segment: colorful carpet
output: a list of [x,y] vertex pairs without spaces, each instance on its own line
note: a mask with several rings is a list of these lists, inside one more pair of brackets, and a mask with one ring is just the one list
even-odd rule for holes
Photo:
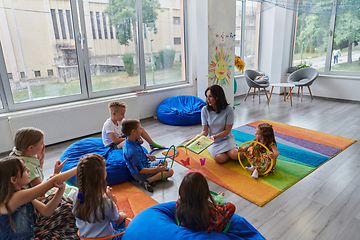
[[[178,163],[182,164],[191,169],[198,169],[203,171],[208,179],[260,206],[262,206],[303,178],[320,166],[325,162],[336,155],[355,142],[356,140],[328,134],[306,129],[272,121],[263,119],[231,130],[239,147],[244,142],[255,139],[256,127],[261,123],[266,122],[271,124],[274,130],[278,149],[280,154],[275,169],[275,174],[255,179],[251,178],[250,173],[246,172],[240,165],[238,161],[229,161],[224,164],[217,164],[210,155],[207,150],[198,155],[182,148],[178,148],[179,152],[175,159]],[[200,159],[206,158],[205,165],[201,166]],[[186,160],[188,157],[190,160],[188,166]]]
[[113,192],[117,199],[118,200],[116,205],[118,210],[124,210],[128,217],[132,219],[136,215],[143,210],[159,203],[153,199],[129,182],[117,184],[112,186]]

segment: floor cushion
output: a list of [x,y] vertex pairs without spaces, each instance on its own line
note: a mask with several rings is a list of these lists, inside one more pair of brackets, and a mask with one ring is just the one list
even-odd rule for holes
[[175,221],[175,214],[176,202],[169,202],[156,205],[142,211],[131,221],[124,234],[122,240],[140,240],[144,239],[159,240],[166,240],[170,239],[172,240],[195,239],[195,240],[228,239],[241,240],[239,239],[260,240],[266,239],[246,220],[238,215],[234,214],[229,228],[226,233],[216,233],[196,232],[187,228],[177,225]]
[[201,99],[195,96],[189,95],[177,95],[179,96],[174,96],[166,99],[160,103],[157,109],[157,118],[162,122],[169,125],[181,126],[184,125],[193,125],[201,123],[201,109],[205,106],[205,102]]
[[[77,166],[79,159],[83,156],[87,154],[93,153],[97,153],[103,156],[106,160],[107,182],[109,186],[128,181],[132,180],[133,178],[126,166],[125,161],[123,157],[123,153],[122,149],[114,149],[110,147],[106,147],[104,146],[101,138],[85,138],[70,145],[61,155],[60,160],[63,161],[68,158],[67,162],[64,165],[62,172],[70,169]],[[76,175],[67,181],[75,185],[76,185]],[[143,147],[145,153],[148,153],[146,149]]]

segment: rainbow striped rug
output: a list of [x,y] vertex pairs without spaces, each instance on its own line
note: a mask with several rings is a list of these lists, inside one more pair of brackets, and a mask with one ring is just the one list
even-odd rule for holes
[[[254,140],[256,128],[260,123],[266,122],[272,125],[274,130],[278,149],[280,154],[277,161],[274,175],[270,175],[256,179],[251,178],[250,173],[246,172],[240,165],[238,161],[229,161],[224,164],[217,164],[206,150],[198,155],[178,147],[179,153],[175,159],[178,163],[183,164],[192,169],[199,169],[203,171],[207,178],[229,190],[258,205],[262,206],[303,178],[320,166],[325,162],[336,155],[355,142],[356,140],[328,134],[306,129],[272,121],[263,119],[231,130],[239,146],[246,141]],[[200,162],[200,158],[206,158],[205,165],[201,166]],[[187,158],[190,159],[189,164],[185,163]]]

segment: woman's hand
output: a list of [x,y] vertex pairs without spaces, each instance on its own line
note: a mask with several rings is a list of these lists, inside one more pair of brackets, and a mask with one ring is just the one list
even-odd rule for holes
[[210,136],[210,138],[211,140],[215,141],[216,137],[217,139],[216,135],[214,135]]
[[60,160],[57,160],[54,167],[54,174],[56,174],[60,173],[64,165],[68,159],[67,157],[62,163]]
[[113,195],[112,190],[112,188],[108,186],[107,186],[106,190],[106,194],[109,198],[109,199],[115,203],[117,202],[117,199],[115,195]]

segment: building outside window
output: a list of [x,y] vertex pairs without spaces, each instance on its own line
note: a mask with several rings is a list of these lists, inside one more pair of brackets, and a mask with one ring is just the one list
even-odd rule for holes
[[51,9],[51,15],[53,27],[55,38],[56,39],[60,39],[58,29],[56,14],[55,9]]
[[35,77],[41,77],[41,72],[39,71],[34,71]]
[[59,18],[61,29],[63,39],[66,39],[66,32],[64,19],[63,10],[59,9],[58,11],[59,15]]
[[176,24],[181,24],[181,18],[179,17],[173,17],[173,23]]
[[74,37],[73,29],[72,26],[72,22],[71,17],[70,10],[66,10],[66,17],[68,26],[69,34],[70,39],[73,39]]
[[181,44],[181,37],[174,37],[174,44],[179,45],[177,44]]

